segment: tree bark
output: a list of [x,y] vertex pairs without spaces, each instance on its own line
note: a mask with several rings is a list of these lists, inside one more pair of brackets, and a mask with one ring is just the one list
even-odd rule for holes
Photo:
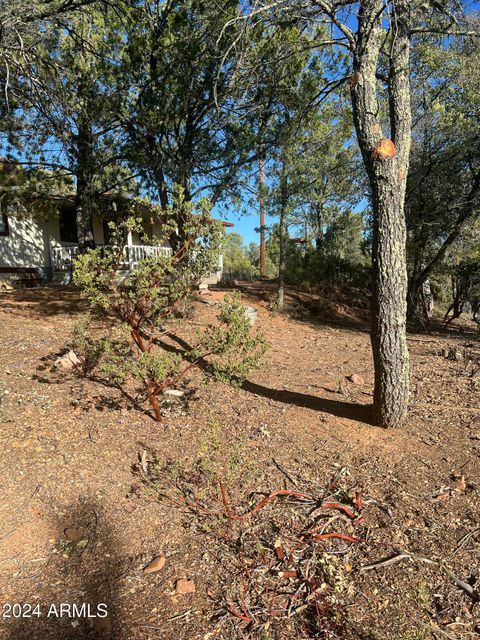
[[400,426],[404,420],[408,406],[409,370],[406,330],[407,270],[406,259],[406,231],[404,207],[410,148],[411,124],[409,75],[409,54],[408,1],[399,0],[392,9],[389,81],[390,138],[385,137],[381,128],[378,102],[376,73],[385,36],[382,26],[383,0],[365,0],[360,3],[358,34],[354,58],[351,92],[355,127],[364,163],[369,177],[373,214],[373,281],[371,338],[375,372],[373,423],[387,428]]
[[76,191],[75,207],[79,250],[82,253],[89,249],[95,247],[95,242],[93,228],[93,213],[95,196],[93,174],[93,164],[92,151],[93,143],[91,129],[89,124],[83,117],[78,124],[78,133]]
[[263,192],[265,184],[265,171],[264,167],[265,161],[265,155],[262,143],[260,143],[259,158],[259,176],[260,198],[259,202],[260,206],[260,274],[261,278],[267,278],[266,263],[266,250],[265,227],[265,196]]
[[315,242],[315,247],[318,252],[321,248],[323,243],[323,202],[317,202],[315,205],[315,227],[316,231]]
[[[178,164],[175,184],[181,188],[183,197],[185,202],[190,202],[192,198],[191,191],[191,178],[193,163],[193,142],[195,133],[194,126],[193,112],[190,110],[187,115],[185,125],[185,132],[183,140],[178,153]],[[174,252],[178,251],[188,240],[188,234],[186,228],[188,220],[183,213],[183,208],[175,208],[175,215],[176,231],[170,237],[170,243]]]
[[283,311],[284,307],[284,292],[285,284],[286,262],[286,245],[287,223],[287,206],[288,202],[287,183],[287,167],[285,157],[282,160],[282,167],[280,191],[280,206],[279,229],[279,267],[278,276],[277,299],[277,307],[279,311]]

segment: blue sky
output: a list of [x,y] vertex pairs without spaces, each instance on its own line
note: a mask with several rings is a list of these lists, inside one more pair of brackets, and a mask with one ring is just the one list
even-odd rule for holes
[[[227,230],[227,232],[236,232],[241,234],[246,244],[253,242],[259,243],[259,234],[254,230],[260,226],[259,215],[259,206],[249,206],[248,211],[246,215],[239,214],[232,208],[230,212],[226,214],[222,211],[222,215],[215,215],[215,208],[213,212],[214,217],[225,219],[234,224],[233,228]],[[269,226],[275,223],[278,219],[274,216],[270,216],[266,215],[266,225]]]

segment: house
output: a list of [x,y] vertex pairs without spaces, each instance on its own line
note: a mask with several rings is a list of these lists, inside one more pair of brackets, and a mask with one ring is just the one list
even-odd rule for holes
[[[4,288],[52,284],[70,284],[72,276],[72,260],[79,253],[75,211],[72,199],[64,196],[52,199],[52,208],[44,216],[20,215],[12,215],[0,210],[0,287]],[[169,254],[172,250],[167,244],[156,246],[142,244],[137,234],[129,234],[125,248],[125,260],[121,267],[122,271],[135,268],[139,261],[150,255],[160,253]],[[116,211],[116,203],[111,199],[105,202],[105,210],[111,213],[103,217],[94,213],[93,222],[94,239],[97,246],[109,245],[110,236],[108,222]],[[160,225],[146,215],[144,226],[147,234],[154,237],[162,238]],[[201,284],[205,286],[218,282],[222,277],[223,262],[221,254],[218,260],[218,269]],[[221,221],[225,227],[233,227],[232,223]]]

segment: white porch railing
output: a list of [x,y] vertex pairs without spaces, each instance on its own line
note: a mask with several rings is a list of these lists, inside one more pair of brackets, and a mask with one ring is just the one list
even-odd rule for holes
[[79,254],[79,248],[77,245],[65,246],[58,245],[51,248],[51,257],[52,267],[54,271],[67,271],[71,269],[73,258]]
[[[170,247],[166,247],[151,245],[125,245],[123,252],[124,258],[120,266],[123,269],[135,268],[140,261],[152,256],[170,256],[172,251]],[[79,254],[79,247],[76,245],[64,246],[58,245],[51,248],[52,268],[56,271],[71,271],[73,259]]]
[[149,257],[161,257],[159,256],[167,257],[172,254],[172,250],[170,247],[166,247],[153,245],[130,245],[124,247],[124,250],[126,258],[126,262],[131,265],[134,265],[141,261]]

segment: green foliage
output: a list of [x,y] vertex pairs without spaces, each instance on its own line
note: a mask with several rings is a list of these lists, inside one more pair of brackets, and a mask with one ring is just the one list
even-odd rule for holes
[[[297,242],[287,234],[287,241],[286,282],[307,289],[312,287],[321,282],[356,287],[365,287],[369,285],[371,277],[371,262],[365,237],[362,215],[345,211],[324,227],[322,237],[316,239],[315,243],[308,241],[302,244]],[[273,225],[267,243],[267,255],[275,270],[278,269],[279,248],[278,231],[278,225]]]
[[92,326],[92,316],[86,315],[78,321],[74,327],[72,342],[72,348],[81,362],[81,372],[84,377],[91,374],[98,365],[102,355],[106,351],[107,345],[105,338],[96,336]]
[[446,46],[440,46],[437,40],[420,41],[413,50],[415,73],[412,78],[412,98],[415,117],[406,205],[406,217],[408,237],[407,249],[411,286],[423,283],[426,269],[436,298],[445,299],[450,296],[450,279],[459,262],[473,258],[478,244],[478,224],[480,208],[480,157],[478,141],[478,126],[480,115],[480,82],[471,70],[480,59],[479,38],[453,40]]
[[[258,333],[252,335],[249,320],[238,296],[227,297],[219,312],[217,324],[211,324],[198,334],[194,345],[173,351],[165,348],[162,338],[166,333],[172,337],[181,326],[182,320],[176,320],[175,326],[166,331],[165,324],[173,319],[175,310],[215,267],[223,233],[221,225],[210,220],[210,208],[208,202],[202,201],[197,208],[178,195],[176,206],[177,210],[163,211],[161,222],[165,240],[172,233],[180,209],[188,235],[184,246],[169,254],[155,250],[155,239],[146,237],[142,218],[129,218],[118,224],[111,223],[112,246],[104,249],[97,248],[79,256],[75,262],[74,279],[94,308],[100,309],[113,324],[109,334],[99,337],[87,337],[80,327],[76,331],[76,342],[89,371],[99,362],[100,371],[119,384],[125,384],[130,379],[141,382],[158,420],[162,417],[158,397],[168,387],[174,385],[191,367],[198,367],[222,381],[238,384],[257,366],[267,346],[262,334]],[[140,234],[143,243],[150,242],[152,253],[123,275],[122,267],[127,258],[125,246],[128,232]]]
[[251,258],[249,252],[249,248],[244,245],[243,238],[239,233],[234,232],[232,233],[228,233],[222,248],[223,262],[224,268],[228,270],[249,271],[256,274],[256,267]]
[[236,292],[225,297],[218,316],[219,325],[209,325],[203,333],[198,336],[198,342],[192,354],[197,358],[206,358],[205,354],[211,356],[208,368],[217,379],[228,383],[238,385],[257,367],[268,346],[263,334],[258,333],[252,335],[250,321],[246,313],[246,309],[241,303],[240,293]]
[[445,315],[445,319],[448,323],[459,317],[464,311],[468,304],[472,313],[473,320],[480,324],[480,319],[478,315],[480,312],[480,259],[474,259],[470,258],[463,261],[451,268],[451,295],[452,301]]
[[128,31],[128,45],[123,49],[119,71],[130,88],[125,103],[125,115],[128,120],[125,154],[140,170],[146,185],[159,195],[163,206],[170,201],[177,185],[183,188],[188,199],[207,193],[217,202],[226,192],[230,198],[237,196],[236,187],[239,173],[246,163],[253,144],[251,128],[231,106],[234,96],[231,87],[235,66],[224,62],[224,52],[235,39],[239,26],[233,26],[223,32],[224,23],[237,14],[239,0],[226,0],[220,11],[215,4],[193,0],[174,0],[157,8],[158,15],[152,12],[151,3],[146,0],[139,0],[132,11]]
[[260,256],[259,247],[256,243],[251,243],[247,246],[244,244],[242,236],[238,233],[227,233],[222,249],[224,278],[228,280],[233,279],[254,279],[258,277],[260,272]]

